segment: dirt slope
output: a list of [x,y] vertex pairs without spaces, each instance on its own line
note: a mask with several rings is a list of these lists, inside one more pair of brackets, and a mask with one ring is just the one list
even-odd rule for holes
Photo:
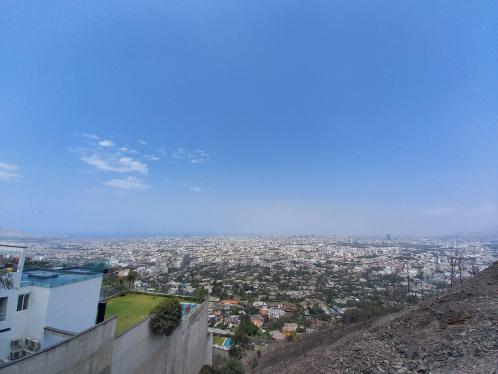
[[252,372],[257,373],[498,373],[498,261],[477,276],[456,286],[437,297],[431,298],[404,312],[382,319],[368,327],[364,327],[347,335],[324,347],[318,347],[304,355],[295,355],[284,362],[273,363],[264,367],[264,360]]

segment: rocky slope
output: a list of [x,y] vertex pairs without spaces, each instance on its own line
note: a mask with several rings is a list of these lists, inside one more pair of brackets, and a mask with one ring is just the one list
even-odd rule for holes
[[317,348],[303,356],[291,357],[288,361],[270,366],[254,368],[254,372],[261,373],[277,372],[294,373],[498,373],[498,261],[474,278],[466,280],[438,296],[427,300],[408,310],[383,319],[349,334],[326,346]]

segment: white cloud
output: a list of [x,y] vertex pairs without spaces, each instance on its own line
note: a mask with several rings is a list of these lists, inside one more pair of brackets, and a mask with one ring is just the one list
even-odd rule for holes
[[194,184],[190,181],[186,180],[165,180],[165,183],[171,185],[177,186],[185,189],[191,192],[193,192],[197,193],[201,192],[206,189],[205,188]]
[[210,155],[206,152],[202,150],[198,149],[189,151],[183,148],[177,148],[177,150],[171,154],[171,157],[178,160],[182,160],[192,164],[200,164],[206,162],[210,160]]
[[159,157],[154,155],[147,154],[143,156],[149,160],[156,161],[160,160],[160,158]]
[[97,169],[107,171],[117,172],[121,173],[136,172],[143,174],[148,174],[148,169],[147,165],[139,160],[129,157],[120,156],[119,154],[115,153],[108,154],[85,150],[86,151],[80,151],[80,160]]
[[0,181],[11,181],[16,179],[20,177],[21,176],[17,174],[18,167],[17,165],[0,162]]
[[87,138],[93,140],[99,140],[102,139],[98,136],[94,134],[81,134],[82,137]]
[[143,190],[147,188],[148,186],[144,184],[142,180],[131,176],[126,177],[128,178],[120,179],[112,179],[104,183],[105,186],[118,189],[131,190]]
[[138,142],[139,144],[144,145],[144,146],[148,144],[146,141],[139,139]]
[[138,172],[143,174],[147,174],[148,173],[148,169],[147,165],[140,161],[132,158],[130,157],[120,157],[118,160],[119,168],[122,168],[123,172]]
[[110,140],[104,140],[106,139],[99,141],[98,145],[99,144],[102,147],[112,147],[114,146],[114,142]]

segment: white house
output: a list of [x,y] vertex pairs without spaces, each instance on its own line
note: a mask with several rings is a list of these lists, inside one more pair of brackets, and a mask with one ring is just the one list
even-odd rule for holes
[[268,314],[269,318],[274,319],[278,319],[284,316],[286,312],[279,308],[272,307],[268,309]]
[[18,358],[54,344],[73,334],[78,333],[95,325],[103,273],[81,268],[50,270],[30,270],[24,271],[24,248],[0,245],[0,267],[7,271],[12,280],[12,288],[8,289],[4,288],[0,289],[0,359],[6,361]]

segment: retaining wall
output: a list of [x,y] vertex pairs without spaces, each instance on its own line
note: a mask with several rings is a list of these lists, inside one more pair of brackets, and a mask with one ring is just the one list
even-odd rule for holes
[[56,373],[64,374],[85,373],[106,374],[111,373],[112,353],[116,322],[116,318],[112,318],[59,343],[16,361],[8,363],[0,368],[1,374],[23,374]]
[[83,332],[29,356],[0,366],[0,374],[37,374],[41,373],[74,374],[178,374],[197,374],[203,365],[212,365],[212,335],[208,331],[208,301],[200,305],[182,320],[181,324],[176,328],[170,336],[158,336],[151,333],[148,326],[149,316],[119,336],[115,338],[116,317],[107,320]]

